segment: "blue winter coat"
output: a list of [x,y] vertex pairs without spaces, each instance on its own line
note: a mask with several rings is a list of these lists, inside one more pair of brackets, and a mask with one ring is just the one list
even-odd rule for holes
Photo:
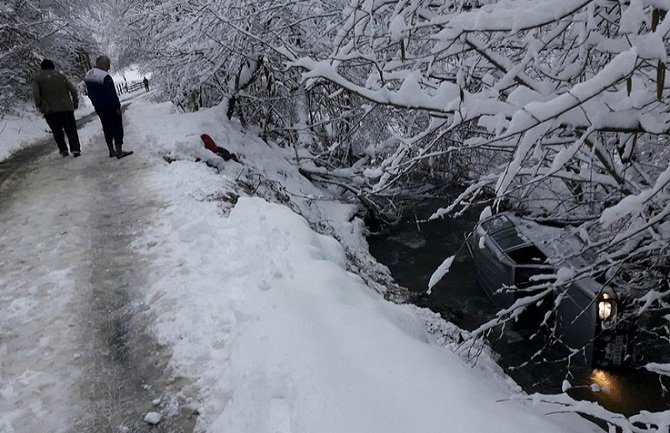
[[101,112],[105,113],[119,110],[121,105],[118,97],[112,77],[104,70],[95,67],[87,72],[84,78],[88,95],[97,113]]

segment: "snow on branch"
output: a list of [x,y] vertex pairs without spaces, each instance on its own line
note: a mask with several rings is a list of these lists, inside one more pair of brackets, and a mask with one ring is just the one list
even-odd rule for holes
[[535,393],[529,396],[519,396],[516,398],[527,400],[535,404],[540,403],[547,403],[557,408],[555,413],[569,412],[582,414],[603,421],[608,425],[609,431],[619,431],[623,433],[654,433],[667,431],[670,426],[670,418],[667,411],[655,413],[644,411],[628,418],[623,415],[609,411],[596,403],[588,401],[575,400],[566,394],[548,395]]
[[431,276],[428,285],[428,289],[427,294],[431,294],[433,288],[449,271],[455,257],[456,256],[451,256],[446,259],[442,263]]
[[504,0],[491,5],[487,5],[475,11],[463,13],[453,16],[447,16],[435,18],[432,23],[445,25],[446,29],[438,34],[438,38],[451,39],[462,32],[508,32],[517,33],[521,31],[543,26],[557,22],[583,8],[593,0],[563,0],[559,2],[551,0]]
[[651,372],[661,375],[666,376],[670,376],[670,363],[661,364],[659,363],[649,363],[645,365],[645,369]]

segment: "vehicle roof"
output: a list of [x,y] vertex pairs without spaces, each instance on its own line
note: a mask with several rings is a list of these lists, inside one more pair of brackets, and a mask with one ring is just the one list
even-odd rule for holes
[[[505,253],[528,246],[533,245],[547,257],[547,263],[557,268],[564,266],[576,268],[588,266],[589,262],[583,255],[582,249],[584,244],[578,236],[571,229],[554,227],[540,224],[528,219],[523,218],[511,212],[502,212],[482,221],[481,226],[495,241]],[[602,290],[603,286],[591,278],[581,279],[580,287],[593,293]],[[611,288],[604,288],[608,292],[612,293]]]
[[[591,261],[583,256],[583,242],[571,229],[548,226],[540,224],[507,211],[497,214],[482,222],[486,232],[494,238],[501,248],[505,252],[531,245],[533,245],[547,257],[547,262],[553,265],[560,266],[567,264],[574,267],[586,266]],[[506,231],[518,234],[518,239],[514,240],[512,235],[508,235]],[[507,238],[502,244],[498,240],[501,234]]]

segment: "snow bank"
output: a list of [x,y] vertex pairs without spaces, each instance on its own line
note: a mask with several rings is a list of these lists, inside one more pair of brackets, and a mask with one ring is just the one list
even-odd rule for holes
[[[497,402],[507,397],[507,389],[466,366],[455,354],[427,343],[420,321],[405,307],[385,302],[363,285],[360,279],[345,271],[342,249],[333,239],[313,233],[306,221],[285,207],[254,198],[241,198],[227,219],[219,218],[216,204],[193,201],[170,215],[151,240],[164,252],[172,249],[174,262],[165,264],[165,269],[172,268],[151,291],[152,306],[161,312],[157,326],[161,342],[172,346],[178,370],[188,375],[203,393],[201,427],[206,431],[405,432],[410,431],[437,432],[450,425],[450,431],[562,431],[531,409],[511,403]],[[168,185],[168,177],[159,182]],[[291,429],[279,430],[283,424]]]
[[208,160],[196,137],[206,131],[222,145],[240,155],[244,165],[228,161],[212,168],[185,158],[158,169],[147,186],[166,204],[151,230],[137,244],[137,248],[156,258],[147,273],[146,301],[156,318],[153,330],[160,342],[172,347],[174,374],[187,378],[198,391],[198,432],[345,432],[349,433],[464,432],[534,432],[593,431],[597,430],[573,416],[544,415],[552,409],[508,399],[515,388],[484,358],[482,367],[470,368],[457,354],[435,343],[425,330],[425,318],[416,307],[390,303],[364,284],[362,279],[348,271],[343,246],[332,237],[315,233],[307,221],[288,207],[244,194],[236,182],[243,170],[257,170],[271,178],[282,179],[282,186],[297,193],[291,206],[315,217],[331,210],[328,217],[339,236],[353,242],[356,224],[349,222],[350,206],[329,201],[307,206],[305,196],[319,192],[300,177],[282,155],[284,151],[241,133],[225,120],[219,108],[188,114],[176,114],[169,105],[134,104],[129,111],[129,138],[138,150],[158,155],[197,154]]
[[25,111],[21,116],[11,115],[7,115],[0,117],[0,161],[5,160],[15,152],[33,143],[38,140],[48,138],[51,134],[47,124],[43,117],[35,111]]

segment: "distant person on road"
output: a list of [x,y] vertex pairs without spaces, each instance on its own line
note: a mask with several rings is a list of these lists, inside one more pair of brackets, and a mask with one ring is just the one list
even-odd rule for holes
[[84,80],[87,88],[88,95],[102,124],[105,139],[109,152],[109,157],[116,157],[120,159],[133,153],[132,151],[122,151],[124,133],[122,119],[121,106],[113,79],[108,72],[111,66],[110,58],[103,55],[96,58],[96,66],[86,73]]
[[[54,62],[45,58],[41,64],[41,70],[33,77],[32,86],[33,99],[36,106],[43,115],[52,132],[60,153],[64,157],[68,156],[70,150],[75,158],[80,156],[80,143],[74,114],[74,110],[78,108],[78,93],[76,87],[61,73],[55,70]],[[69,144],[69,150],[64,138],[66,134]]]
[[149,82],[147,78],[145,77],[144,76],[143,81],[144,87],[146,92],[150,91],[149,90]]

